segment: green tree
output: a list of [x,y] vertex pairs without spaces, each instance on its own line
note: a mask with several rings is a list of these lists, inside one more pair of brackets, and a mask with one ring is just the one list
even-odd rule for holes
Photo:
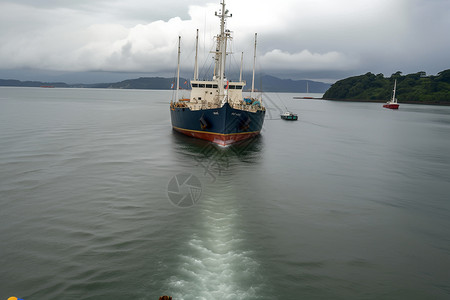
[[426,76],[426,72],[422,71],[415,73],[404,75],[399,71],[386,78],[381,74],[374,75],[370,72],[362,75],[351,77],[338,81],[329,88],[324,95],[324,98],[339,99],[385,100],[391,97],[394,84],[394,80],[397,80],[397,97],[400,102],[404,101],[422,103],[429,103],[450,104],[450,69],[442,71],[436,76]]

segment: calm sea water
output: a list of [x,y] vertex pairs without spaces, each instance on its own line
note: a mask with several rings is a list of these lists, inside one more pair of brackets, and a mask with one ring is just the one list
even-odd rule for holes
[[[294,94],[266,94],[268,113],[260,138],[234,146],[222,148],[172,132],[168,106],[172,92],[164,91],[17,88],[0,88],[0,300],[14,295],[26,299],[155,299],[164,294],[183,299],[449,299],[450,289],[450,107],[401,105],[398,111],[385,110],[379,103],[351,103],[293,99]],[[299,115],[299,122],[288,122],[278,118],[284,104]],[[179,202],[177,196],[187,196],[192,202]]]

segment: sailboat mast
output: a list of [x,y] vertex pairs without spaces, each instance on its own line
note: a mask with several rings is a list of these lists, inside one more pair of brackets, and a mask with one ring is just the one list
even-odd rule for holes
[[196,52],[195,57],[194,74],[194,80],[198,80],[198,41],[199,35],[198,37],[199,31],[199,29],[197,29],[196,38]]
[[395,79],[393,92],[393,96],[392,101],[395,102],[396,102],[395,93],[396,95],[396,81],[398,80]]
[[257,38],[257,33],[255,33],[255,37],[254,52],[254,56],[253,69],[252,82],[251,97],[253,98],[254,89],[255,77],[255,72],[256,58],[256,54]]
[[180,48],[181,36],[179,36],[178,45],[178,54],[177,71],[177,77],[176,92],[176,96],[175,100],[178,101],[179,86],[180,70],[180,56],[181,52]]

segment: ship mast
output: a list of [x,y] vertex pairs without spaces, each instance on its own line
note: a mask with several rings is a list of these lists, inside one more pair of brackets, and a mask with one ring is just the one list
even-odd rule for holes
[[240,73],[239,82],[242,82],[242,78],[243,64],[243,58],[244,52],[241,52],[241,60]]
[[257,33],[255,33],[255,38],[254,51],[254,55],[253,70],[252,81],[251,98],[253,98],[254,89],[255,75],[256,56],[257,39]]
[[196,41],[196,52],[195,57],[194,74],[194,80],[198,80],[198,35],[199,31],[197,28]]
[[227,15],[229,11],[225,9],[225,0],[222,0],[222,8],[220,12],[214,14],[220,18],[220,33],[217,37],[216,58],[215,57],[216,62],[215,64],[214,79],[218,80],[219,92],[219,96],[225,96],[225,89],[224,87],[226,78],[225,77],[225,68],[226,52],[226,48],[227,40],[229,33],[225,28],[226,18],[232,17],[232,14]]
[[177,75],[176,92],[176,96],[175,101],[178,101],[179,84],[180,72],[180,56],[181,52],[180,48],[181,36],[179,36],[178,45],[178,54],[177,71]]

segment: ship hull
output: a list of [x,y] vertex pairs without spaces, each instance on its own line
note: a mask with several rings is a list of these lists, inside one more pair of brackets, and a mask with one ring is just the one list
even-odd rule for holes
[[386,108],[393,109],[397,109],[399,108],[399,104],[392,103],[394,104],[389,103],[388,104],[384,104],[383,107]]
[[295,121],[298,120],[298,116],[294,115],[290,115],[286,116],[287,115],[281,115],[281,118],[285,120],[291,121]]
[[260,110],[253,112],[233,108],[226,102],[221,108],[197,110],[191,110],[186,107],[175,107],[170,110],[173,129],[188,136],[201,139],[207,140],[223,146],[229,145],[252,137],[260,134],[263,124],[266,111]]

